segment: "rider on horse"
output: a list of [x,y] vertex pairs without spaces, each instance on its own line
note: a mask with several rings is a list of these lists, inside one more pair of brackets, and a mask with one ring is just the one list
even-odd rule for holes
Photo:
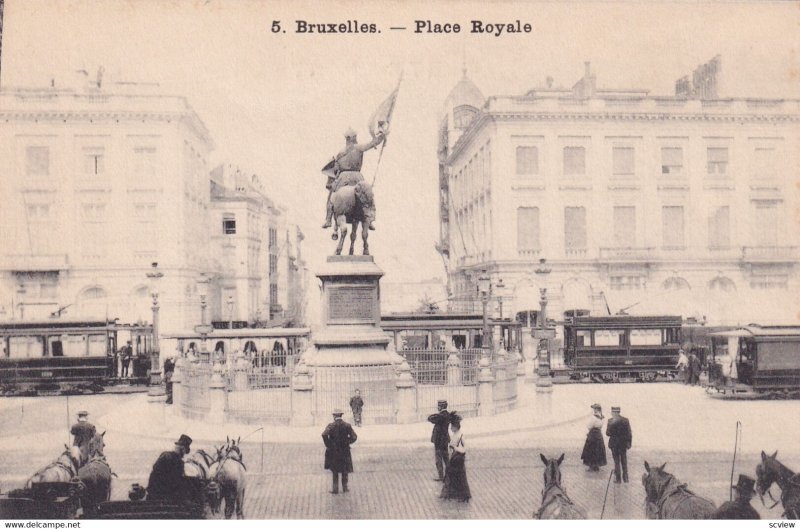
[[[384,141],[386,132],[380,129],[370,142],[358,145],[356,132],[352,128],[345,132],[346,147],[328,164],[323,169],[323,173],[329,177],[326,187],[329,191],[326,207],[326,220],[322,228],[332,227],[333,207],[331,200],[332,193],[345,186],[354,185],[365,182],[361,170],[363,162],[363,153],[376,147]],[[370,219],[369,229],[374,230],[375,207],[371,191],[368,194],[368,203],[361,204],[366,218]]]
[[89,444],[96,434],[96,429],[94,425],[88,421],[88,411],[81,411],[77,414],[78,420],[71,428],[70,432],[73,436],[73,446],[76,446],[80,449],[82,464],[88,460],[89,452]]

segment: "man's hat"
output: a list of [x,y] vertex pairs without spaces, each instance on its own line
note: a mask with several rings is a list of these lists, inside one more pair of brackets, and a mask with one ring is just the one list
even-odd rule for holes
[[189,450],[192,440],[188,435],[182,434],[179,439],[175,444],[180,445],[184,447],[188,450]]
[[621,408],[617,406],[612,406],[611,409],[612,414],[614,412],[619,413],[621,410]]
[[344,134],[346,138],[354,138],[358,135],[357,134],[352,128],[348,128],[347,130]]
[[343,415],[343,411],[341,409],[337,408],[333,410],[332,415],[335,417],[340,417]]
[[77,415],[79,417],[86,417],[90,414],[86,411],[79,411]]
[[746,492],[744,493],[754,494],[755,490],[755,480],[744,474],[740,474],[737,484],[730,487],[737,490],[740,492]]
[[595,403],[591,405],[591,408],[594,409],[601,410],[602,408],[600,404],[596,403]]
[[447,407],[448,403],[447,400],[445,400],[441,399],[443,400],[438,400],[437,403],[438,406],[442,406]]

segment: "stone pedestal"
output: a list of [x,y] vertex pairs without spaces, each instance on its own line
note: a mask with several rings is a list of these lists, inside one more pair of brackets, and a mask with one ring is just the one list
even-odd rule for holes
[[208,422],[214,424],[223,424],[225,421],[226,395],[226,390],[225,383],[222,377],[222,368],[220,364],[214,364],[213,371],[209,384],[209,400],[210,406],[208,414]]
[[314,424],[314,417],[312,413],[312,391],[313,387],[308,368],[302,360],[296,367],[292,383],[292,407],[291,426],[310,426]]
[[173,405],[176,414],[180,414],[180,410],[183,404],[183,390],[182,386],[183,378],[184,361],[181,357],[177,357],[175,364],[175,368],[172,376],[173,392]]
[[485,355],[480,361],[479,366],[480,370],[478,376],[478,390],[479,416],[487,416],[494,415],[495,408],[494,403],[494,394],[493,390],[494,378],[492,374],[490,361]]
[[456,351],[451,351],[446,362],[447,370],[447,385],[452,386],[460,386],[462,383],[462,362]]
[[407,362],[403,361],[398,369],[398,376],[396,381],[397,399],[398,403],[396,421],[400,424],[406,424],[414,422],[416,418],[415,382],[410,372],[410,368]]
[[304,357],[313,375],[312,404],[315,424],[322,425],[329,423],[334,408],[346,410],[354,390],[359,389],[365,402],[363,424],[396,422],[396,379],[394,357],[386,350],[391,338],[380,329],[380,294],[379,281],[383,274],[371,256],[330,256],[316,275],[322,280],[322,328],[313,335],[313,346]]
[[244,354],[245,353],[239,352],[234,362],[234,391],[245,391],[249,389],[248,372],[251,366]]

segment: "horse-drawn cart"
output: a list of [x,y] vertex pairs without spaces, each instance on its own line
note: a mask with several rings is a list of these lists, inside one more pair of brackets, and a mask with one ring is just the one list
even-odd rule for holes
[[143,498],[145,491],[135,484],[128,496],[132,499],[124,501],[107,501],[99,504],[94,510],[86,512],[86,518],[103,519],[206,519],[211,511],[207,501],[208,480],[200,478],[186,477],[185,482],[187,487],[184,501],[147,500]]
[[0,519],[76,519],[82,514],[79,496],[81,483],[75,482],[62,482],[60,483],[32,483],[31,488],[11,490],[8,494],[0,495]]

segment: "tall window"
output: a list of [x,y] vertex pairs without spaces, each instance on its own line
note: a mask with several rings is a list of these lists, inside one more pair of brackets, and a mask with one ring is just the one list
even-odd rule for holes
[[223,217],[222,224],[223,234],[230,235],[236,234],[236,224],[235,215],[231,214],[225,214]]
[[155,175],[157,171],[157,159],[156,161],[157,152],[156,148],[151,146],[140,146],[134,148],[134,173],[138,176],[150,177]]
[[563,171],[565,176],[570,176],[585,175],[586,171],[585,156],[585,148],[581,146],[569,146],[563,148]]
[[517,210],[517,247],[519,252],[532,251],[536,251],[540,249],[539,223],[539,209],[534,207],[519,207]]
[[95,176],[103,174],[104,170],[104,149],[101,147],[89,147],[83,149],[83,174],[91,176]]
[[53,250],[58,237],[55,224],[55,216],[51,210],[51,204],[47,203],[27,204],[26,214],[27,218],[25,219],[29,234],[30,250],[32,254],[50,254]]
[[49,175],[49,171],[50,151],[48,146],[28,146],[26,149],[26,174],[29,176],[45,176]]
[[535,146],[520,146],[516,148],[516,174],[522,176],[535,175],[539,173],[538,154],[538,148]]
[[684,214],[682,206],[664,206],[662,209],[662,235],[663,247],[667,249],[681,249],[685,246],[684,233]]
[[565,250],[575,250],[586,249],[587,245],[586,216],[586,211],[584,207],[565,207]]
[[779,209],[778,203],[774,201],[753,201],[754,212],[753,225],[753,241],[755,246],[778,246]]
[[723,175],[727,173],[728,159],[728,147],[709,147],[707,150],[707,171],[708,175]]
[[106,256],[106,252],[107,238],[106,205],[101,203],[83,203],[81,209],[81,255],[86,259],[95,260]]
[[620,176],[629,176],[635,174],[635,152],[633,147],[613,147],[612,152],[612,156],[613,174]]
[[753,176],[756,178],[765,179],[775,178],[777,176],[776,163],[776,148],[764,148],[756,148],[754,151],[754,172]]
[[157,235],[156,224],[156,204],[152,202],[133,203],[133,213],[134,229],[132,230],[133,244],[133,251],[134,257],[138,260],[144,260],[152,258],[156,256]]
[[631,206],[617,206],[613,210],[614,245],[618,248],[631,248],[636,246],[636,222],[635,207]]
[[683,149],[680,147],[661,147],[661,174],[674,176],[682,174],[683,170]]
[[728,206],[723,206],[714,209],[709,217],[708,244],[709,248],[716,249],[722,249],[730,247],[730,210]]

